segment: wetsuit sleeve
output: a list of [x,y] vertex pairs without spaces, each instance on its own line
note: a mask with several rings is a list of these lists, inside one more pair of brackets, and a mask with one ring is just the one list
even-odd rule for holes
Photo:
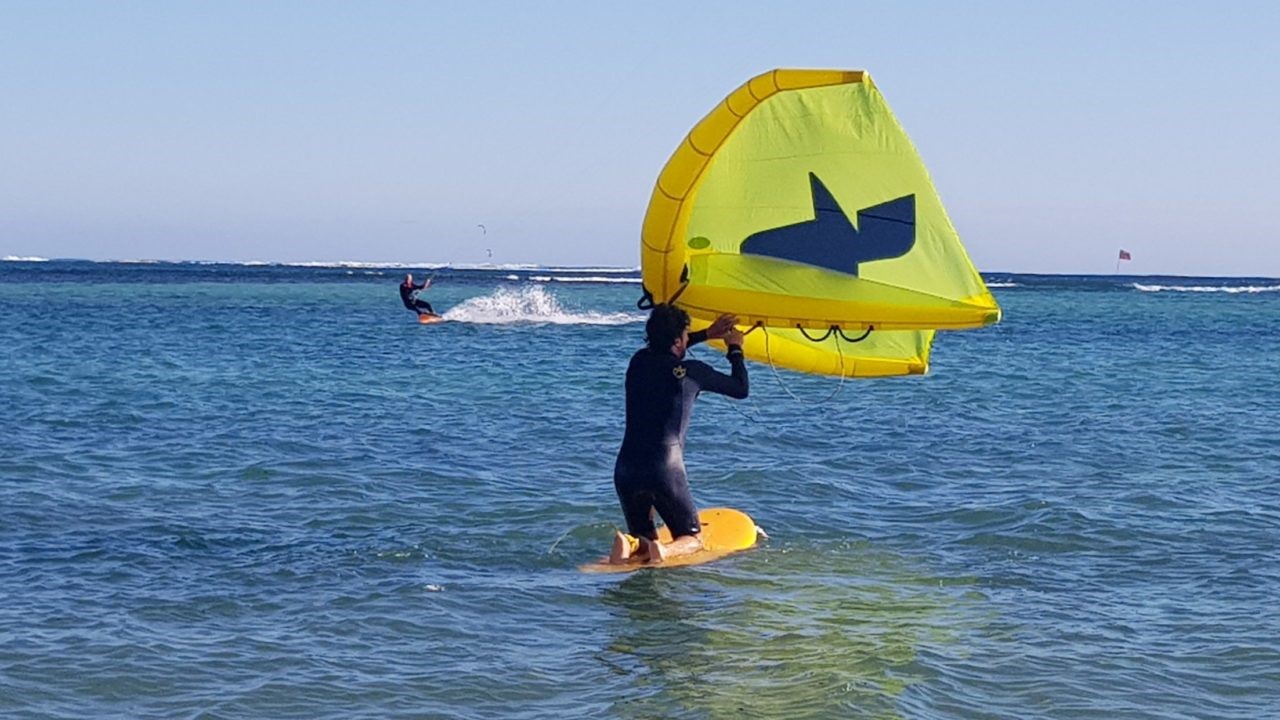
[[707,329],[701,330],[689,333],[688,340],[688,346],[692,346],[707,341]]
[[748,397],[749,387],[748,376],[741,347],[737,345],[730,345],[727,356],[731,366],[731,374],[726,375],[701,362],[696,361],[688,363],[689,373],[702,390],[740,399]]

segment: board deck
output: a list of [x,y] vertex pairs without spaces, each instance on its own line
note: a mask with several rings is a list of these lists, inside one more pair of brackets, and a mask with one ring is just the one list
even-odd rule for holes
[[431,324],[443,322],[444,320],[443,316],[430,313],[423,313],[418,316],[418,320],[419,324]]
[[[591,573],[606,573],[629,572],[644,568],[668,568],[702,564],[754,546],[757,539],[757,528],[754,521],[745,513],[731,508],[711,508],[698,511],[702,530],[703,549],[691,554],[669,558],[660,563],[629,562],[625,564],[610,564],[606,556],[594,562],[579,566],[579,571]],[[672,542],[670,531],[664,526],[658,529],[659,540],[664,543]]]

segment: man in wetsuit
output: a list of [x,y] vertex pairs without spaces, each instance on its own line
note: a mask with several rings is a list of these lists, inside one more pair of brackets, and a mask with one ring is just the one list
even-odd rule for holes
[[[690,553],[701,548],[700,527],[684,468],[683,451],[693,403],[700,392],[708,391],[740,399],[748,396],[748,377],[742,354],[743,334],[734,328],[735,317],[723,315],[706,330],[688,334],[689,315],[672,305],[655,305],[646,325],[647,346],[633,354],[626,376],[626,421],[623,441],[615,465],[614,482],[630,534],[616,533],[609,562],[624,563],[633,557],[659,563],[663,558]],[[725,340],[732,374],[726,375],[699,361],[684,358],[687,347],[711,338]],[[658,541],[653,515],[656,510],[670,530],[674,541],[665,545]]]
[[418,292],[430,286],[430,278],[417,285],[414,284],[412,274],[406,274],[404,282],[399,285],[400,296],[406,308],[421,315],[424,313],[435,314],[430,303],[417,297]]

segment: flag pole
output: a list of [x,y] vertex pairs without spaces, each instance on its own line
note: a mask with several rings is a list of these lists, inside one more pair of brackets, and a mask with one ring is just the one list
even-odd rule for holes
[[1116,262],[1115,268],[1112,274],[1118,274],[1119,266],[1122,261],[1130,260],[1131,258],[1130,254],[1122,248],[1119,251]]

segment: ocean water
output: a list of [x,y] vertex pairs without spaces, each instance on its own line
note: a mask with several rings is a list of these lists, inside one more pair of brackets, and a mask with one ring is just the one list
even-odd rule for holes
[[[610,467],[622,432],[622,373],[643,336],[635,272],[598,268],[440,268],[429,297],[453,322],[423,328],[398,303],[399,267],[0,261],[0,716],[11,718],[1104,718],[1274,718],[1280,707],[1280,280],[988,275],[1007,318],[997,327],[940,336],[930,376],[844,383],[751,366],[751,399],[700,398],[686,456],[697,501],[746,509],[771,535],[760,547],[706,566],[605,576],[580,574],[574,566],[602,554],[619,517]],[[695,356],[725,366],[713,350],[697,348]]]

